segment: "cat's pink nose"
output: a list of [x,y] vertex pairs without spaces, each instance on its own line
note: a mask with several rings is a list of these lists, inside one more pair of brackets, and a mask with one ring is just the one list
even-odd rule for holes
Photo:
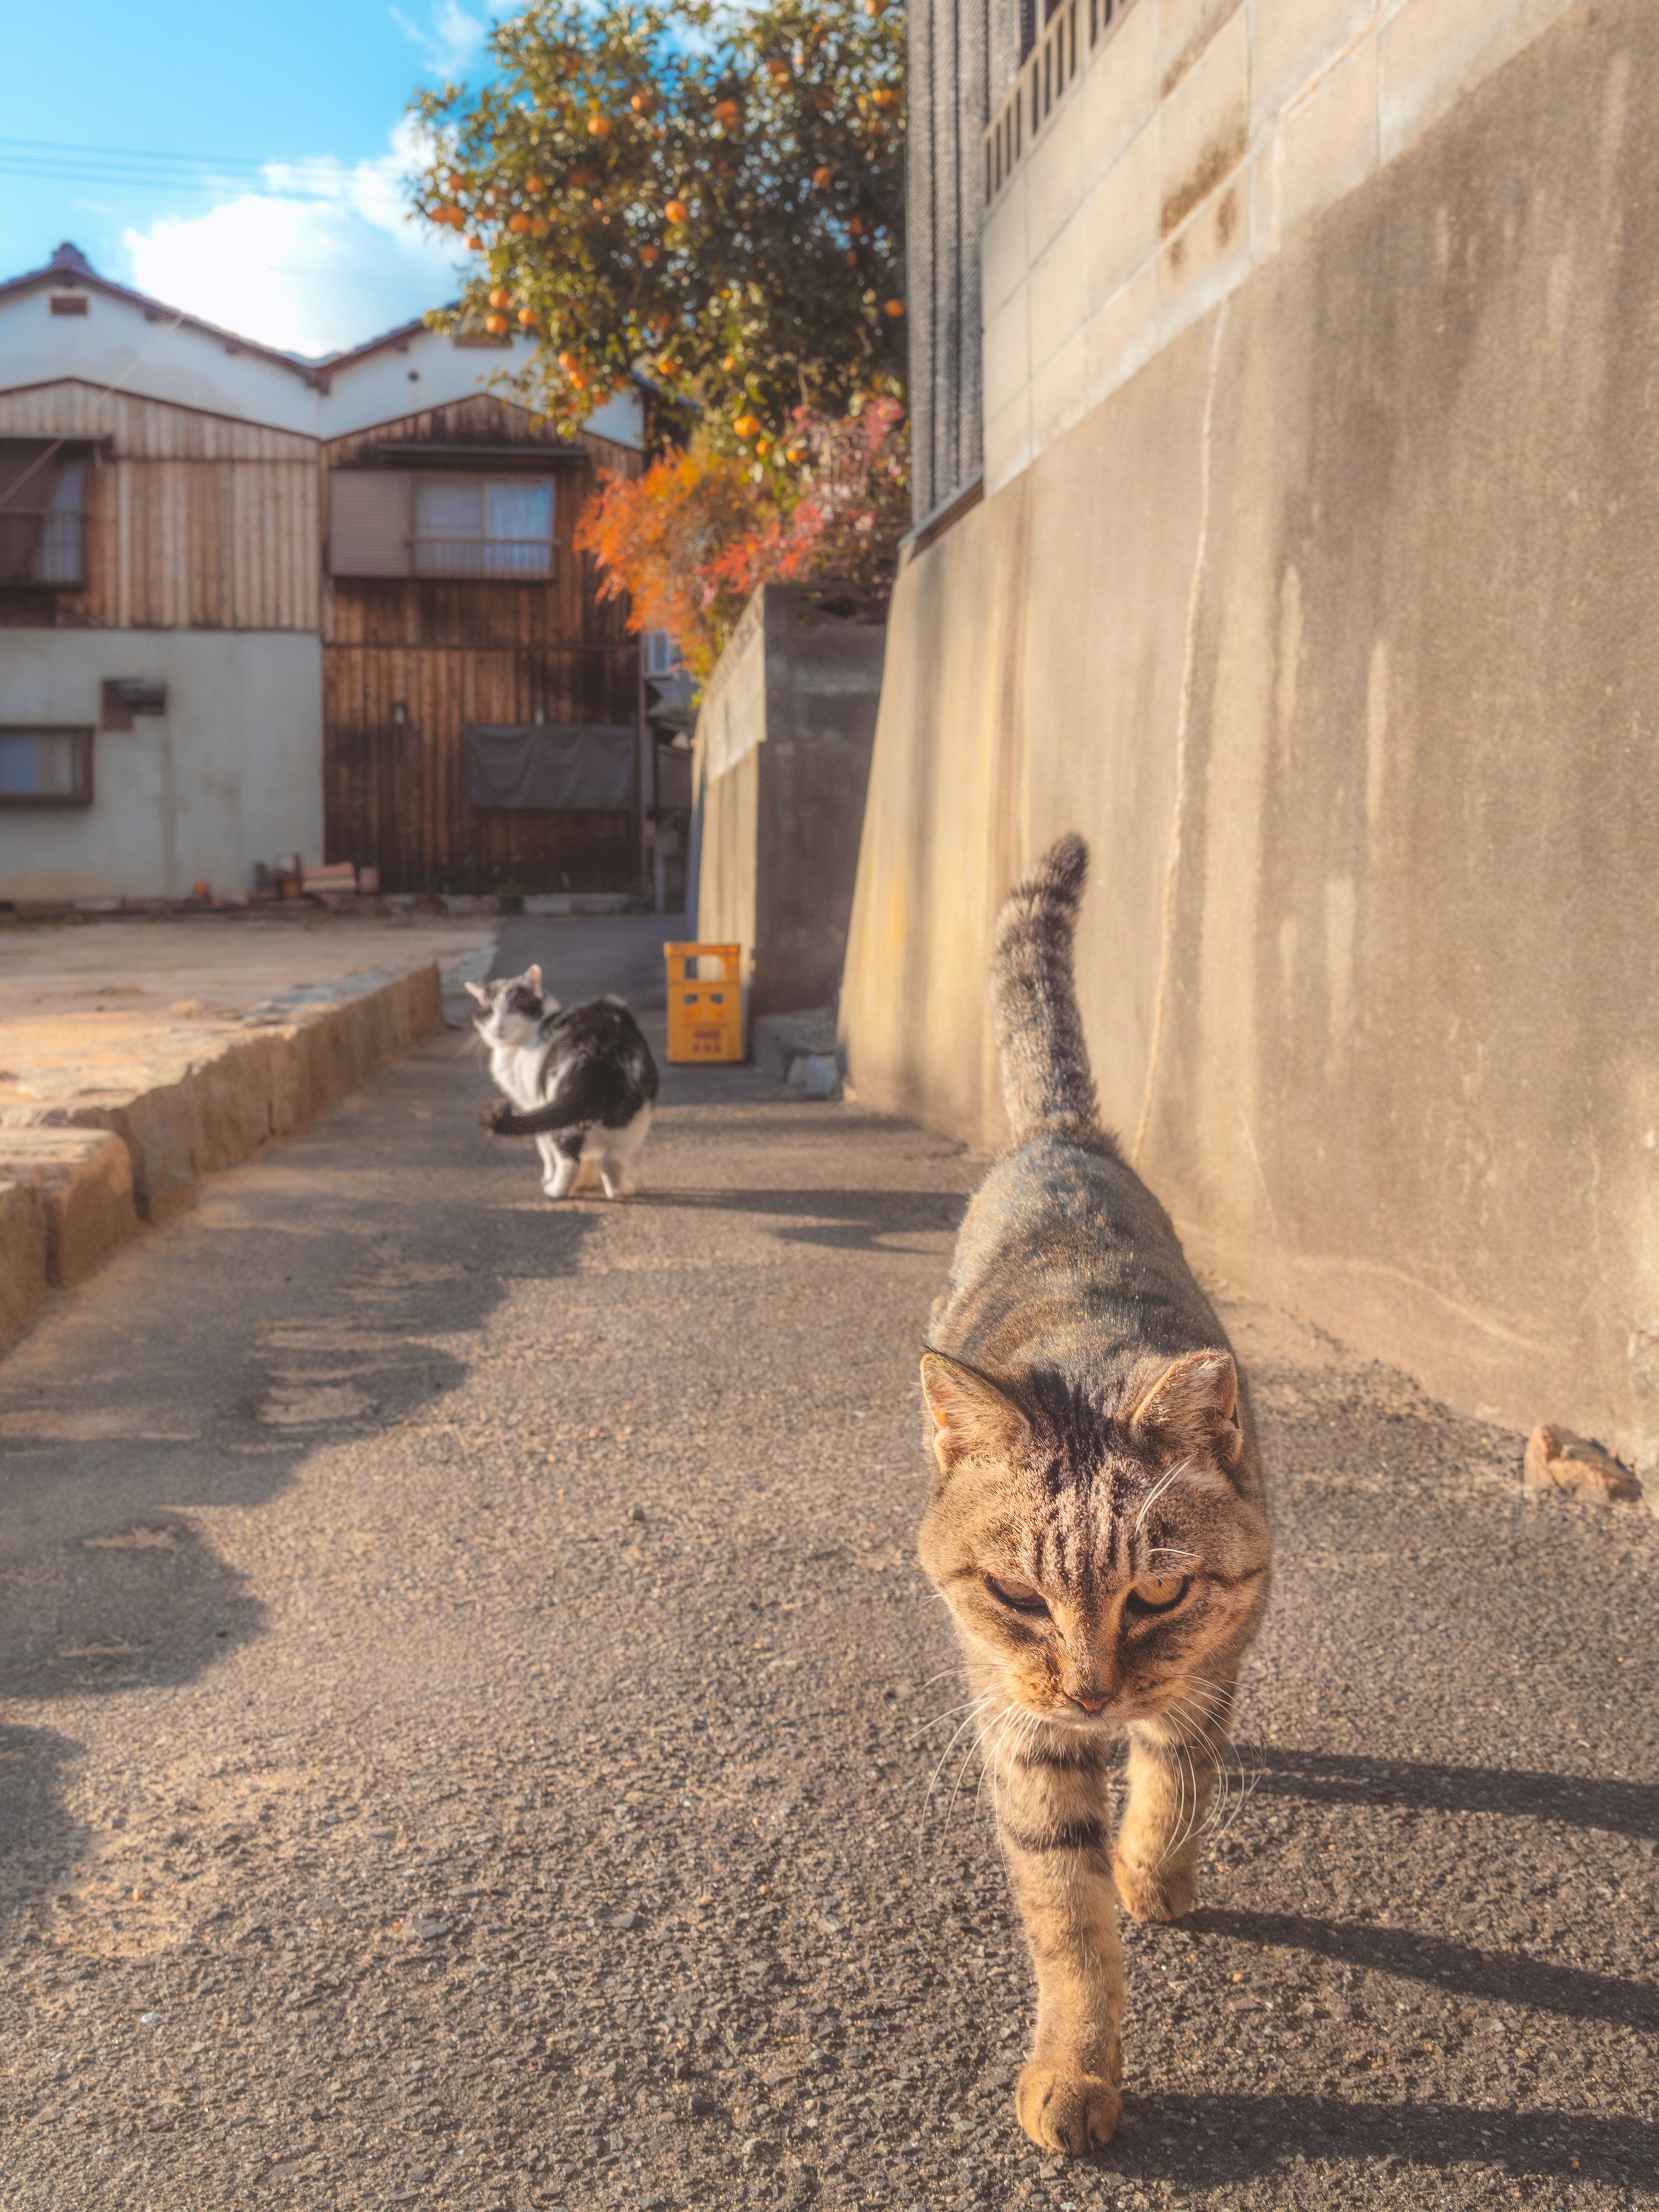
[[1066,1692],[1068,1700],[1092,1715],[1102,1711],[1109,1700],[1104,1693],[1089,1690],[1079,1689]]

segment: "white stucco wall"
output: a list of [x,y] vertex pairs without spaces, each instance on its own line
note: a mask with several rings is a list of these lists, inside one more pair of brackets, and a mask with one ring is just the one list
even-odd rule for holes
[[7,630],[0,634],[0,722],[97,726],[102,679],[120,677],[160,679],[168,686],[165,716],[137,719],[131,732],[97,732],[94,743],[94,802],[89,809],[0,807],[0,898],[183,896],[200,879],[222,893],[247,888],[254,862],[293,851],[315,863],[323,858],[321,641],[316,635],[253,632]]

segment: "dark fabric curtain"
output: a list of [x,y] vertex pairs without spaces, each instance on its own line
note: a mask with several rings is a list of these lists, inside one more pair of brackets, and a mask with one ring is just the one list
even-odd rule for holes
[[634,802],[639,736],[632,726],[550,724],[466,726],[468,803],[476,809],[611,811],[628,809]]

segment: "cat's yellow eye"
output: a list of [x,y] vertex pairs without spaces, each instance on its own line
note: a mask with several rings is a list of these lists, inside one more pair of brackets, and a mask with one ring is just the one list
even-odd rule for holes
[[1146,1575],[1138,1578],[1130,1591],[1127,1602],[1131,1611],[1141,1613],[1164,1613],[1173,1610],[1186,1595],[1190,1583],[1190,1577]]
[[1048,1609],[1045,1601],[1036,1589],[1026,1584],[987,1575],[986,1586],[993,1595],[1012,1610],[1032,1616],[1047,1616]]

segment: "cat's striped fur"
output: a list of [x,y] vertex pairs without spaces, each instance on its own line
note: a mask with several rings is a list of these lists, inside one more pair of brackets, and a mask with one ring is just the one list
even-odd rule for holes
[[[1188,1267],[1168,1217],[1102,1127],[1072,978],[1073,938],[1088,856],[1076,836],[1062,838],[1008,899],[996,935],[991,990],[1012,1147],[994,1165],[969,1206],[921,1366],[936,1470],[918,1551],[953,1614],[975,1695],[1003,1850],[1038,1978],[1036,2033],[1015,2094],[1020,2124],[1039,2145],[1075,2154],[1110,2137],[1121,2112],[1122,1974],[1115,1917],[1118,1899],[1138,1917],[1173,1919],[1194,1905],[1198,1844],[1227,1744],[1237,1674],[1267,1604],[1271,1545],[1249,1399],[1223,1328]],[[1129,1737],[1127,1809],[1114,1839],[1107,1775],[1110,1747]]]

